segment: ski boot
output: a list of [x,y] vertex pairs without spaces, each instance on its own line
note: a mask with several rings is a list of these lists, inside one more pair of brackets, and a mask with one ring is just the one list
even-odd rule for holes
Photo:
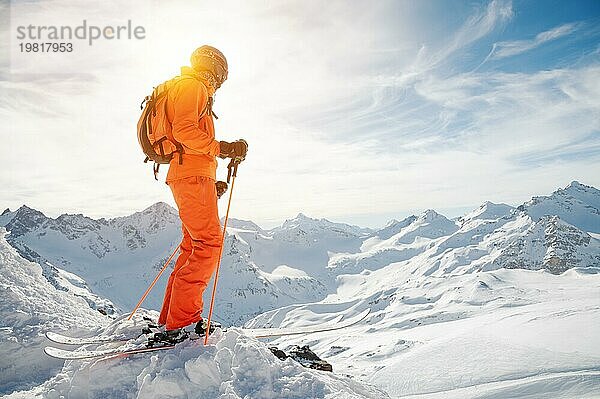
[[182,328],[171,330],[166,330],[161,332],[157,332],[152,335],[148,338],[147,347],[153,347],[157,345],[175,345],[179,343],[184,341],[190,337],[189,332]]
[[[207,327],[207,323],[205,319],[201,319],[201,320],[197,322],[195,326],[194,331],[198,336],[202,336],[206,335]],[[217,328],[222,328],[221,324],[217,322],[211,321],[209,331],[209,335],[213,333]]]
[[148,335],[161,332],[164,332],[165,328],[165,326],[156,322],[149,318],[145,316],[144,315],[143,319],[146,323],[147,321],[147,326],[142,328],[142,334],[144,335]]

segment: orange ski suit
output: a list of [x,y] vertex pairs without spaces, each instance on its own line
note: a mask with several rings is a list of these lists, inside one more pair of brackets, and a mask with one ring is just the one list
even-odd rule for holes
[[202,295],[217,265],[220,250],[222,234],[218,213],[215,183],[217,162],[216,157],[220,151],[220,144],[215,139],[212,115],[207,109],[209,94],[206,83],[189,67],[182,67],[181,75],[169,89],[166,108],[167,118],[172,124],[173,137],[184,146],[183,161],[179,164],[179,156],[175,154],[169,168],[166,181],[172,192],[179,211],[179,215],[182,222],[183,238],[180,245],[180,252],[168,281],[159,321],[169,330],[183,327],[200,321],[203,304]]

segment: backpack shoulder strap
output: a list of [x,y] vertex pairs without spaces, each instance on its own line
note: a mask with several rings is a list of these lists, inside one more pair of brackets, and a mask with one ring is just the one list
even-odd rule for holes
[[[213,96],[208,96],[208,100],[206,105],[201,113],[200,112],[199,119],[200,119],[206,115],[210,115],[218,119],[217,115],[213,112],[212,107],[214,100]],[[187,75],[179,75],[167,82],[173,82],[172,85],[173,85],[185,79],[193,79],[203,84],[204,84],[203,80],[199,76],[191,75],[185,74]]]

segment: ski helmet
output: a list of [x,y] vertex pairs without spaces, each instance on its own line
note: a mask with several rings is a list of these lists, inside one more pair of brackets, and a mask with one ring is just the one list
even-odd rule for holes
[[226,58],[221,51],[211,46],[203,45],[195,50],[192,54],[190,59],[192,67],[199,72],[208,71],[214,79],[215,87],[218,89],[227,78],[228,72],[228,66]]

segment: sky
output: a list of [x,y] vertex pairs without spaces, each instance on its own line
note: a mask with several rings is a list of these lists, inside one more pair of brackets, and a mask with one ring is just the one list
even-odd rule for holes
[[[253,220],[264,227],[273,227],[301,212],[309,216],[373,227],[431,208],[450,217],[460,216],[487,200],[517,205],[536,195],[546,195],[574,180],[600,188],[600,1],[430,1],[201,1],[120,1],[86,2],[58,0],[3,1],[0,71],[0,116],[3,120],[0,181],[0,207],[14,209],[26,204],[54,217],[62,213],[81,213],[95,218],[128,215],[160,200],[175,205],[162,174],[156,183],[137,143],[136,128],[142,98],[156,85],[177,75],[194,49],[206,43],[221,49],[229,60],[229,78],[215,96],[216,139],[232,141],[242,137],[249,142],[249,156],[240,167],[232,203],[231,217]],[[144,27],[144,39],[74,40],[72,53],[22,53],[17,35],[18,26],[79,26],[82,22],[101,27],[128,24]],[[217,178],[226,177],[226,162],[221,162]],[[223,215],[225,200],[219,204]]]

